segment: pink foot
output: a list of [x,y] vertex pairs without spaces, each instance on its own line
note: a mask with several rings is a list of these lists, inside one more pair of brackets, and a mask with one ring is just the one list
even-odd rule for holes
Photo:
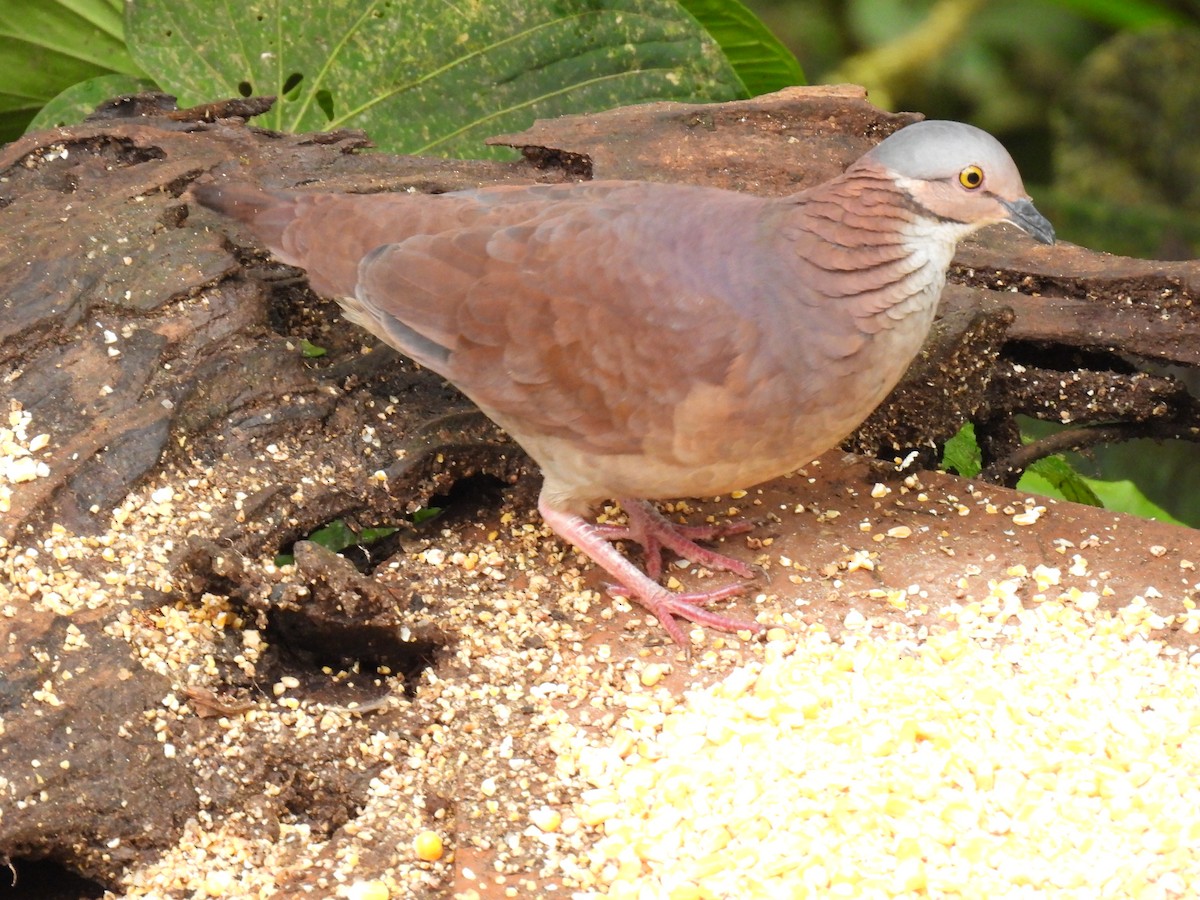
[[731,572],[746,578],[754,577],[753,568],[741,561],[698,545],[696,540],[712,540],[753,531],[753,524],[743,521],[716,525],[688,526],[670,522],[648,502],[621,498],[620,502],[627,515],[628,524],[623,526],[593,525],[597,532],[608,541],[629,540],[641,545],[644,553],[646,573],[650,579],[657,581],[663,573],[662,552],[664,548],[672,550],[676,555],[702,566]]
[[745,592],[745,585],[731,584],[699,592],[672,593],[658,585],[658,596],[633,595],[631,591],[623,585],[609,585],[609,595],[635,600],[655,614],[667,632],[677,644],[687,647],[690,643],[676,620],[679,617],[700,625],[727,632],[749,631],[755,633],[762,631],[764,627],[755,622],[718,614],[703,608],[704,604],[718,600],[731,598]]
[[748,531],[748,523],[738,523],[732,532],[720,526],[677,526],[669,522],[643,501],[621,501],[629,519],[629,526],[598,526],[575,514],[556,509],[540,497],[538,510],[553,530],[592,559],[617,580],[618,584],[610,589],[611,593],[637,602],[655,614],[673,640],[686,648],[689,643],[676,617],[719,630],[733,632],[746,630],[757,633],[764,629],[759,623],[720,615],[703,608],[705,604],[743,593],[745,586],[734,584],[699,592],[672,593],[636,567],[610,544],[610,540],[628,539],[640,542],[647,551],[647,569],[661,574],[661,550],[665,547],[698,564],[732,571],[745,577],[753,577],[753,569],[743,562],[698,546],[692,539]]

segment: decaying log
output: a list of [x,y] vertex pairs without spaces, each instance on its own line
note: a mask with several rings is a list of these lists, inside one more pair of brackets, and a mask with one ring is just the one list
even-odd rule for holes
[[[230,771],[198,722],[252,708],[298,655],[329,642],[339,663],[367,659],[397,671],[431,658],[454,639],[454,622],[437,617],[438,598],[423,588],[384,590],[310,544],[296,544],[297,575],[280,576],[269,560],[333,519],[361,526],[398,522],[475,475],[530,489],[526,457],[439,379],[369,340],[308,291],[300,274],[270,261],[216,216],[179,199],[190,183],[209,172],[231,171],[273,187],[440,191],[495,183],[622,177],[694,182],[772,194],[794,191],[833,175],[883,136],[914,119],[870,107],[859,88],[807,88],[720,106],[654,104],[547,122],[497,141],[520,149],[517,162],[467,162],[372,154],[362,134],[283,135],[262,131],[240,120],[262,106],[240,102],[178,112],[158,98],[126,99],[83,125],[28,135],[0,152],[0,406],[32,416],[32,433],[50,435],[36,455],[49,472],[10,486],[0,521],[0,604],[22,614],[0,620],[0,857],[52,858],[112,885],[134,855],[170,845],[187,820],[265,801],[246,784],[278,786],[276,803],[327,811],[326,828],[337,828],[376,770],[340,764],[374,724],[293,749],[265,732]],[[1065,245],[1047,249],[997,230],[962,249],[934,341],[893,398],[849,444],[888,457],[905,448],[932,448],[970,417],[986,424],[993,465],[1012,453],[1011,416],[1030,412],[1063,421],[1121,423],[1128,433],[1198,435],[1200,412],[1182,386],[1142,364],[1200,365],[1200,264],[1124,260]],[[213,615],[238,624],[201,672],[175,669],[167,646],[187,641],[171,617],[177,606],[213,604]],[[424,712],[388,709],[379,697],[349,694],[338,701],[373,704],[392,731],[419,730]],[[112,804],[111,785],[148,785],[134,806]],[[198,714],[183,724],[149,715],[190,702]],[[272,650],[261,658],[247,635],[271,634]],[[194,753],[186,764],[162,748],[179,743]],[[69,689],[44,688],[70,670]],[[39,773],[40,761],[53,761],[53,779]],[[395,542],[416,541],[403,527]]]

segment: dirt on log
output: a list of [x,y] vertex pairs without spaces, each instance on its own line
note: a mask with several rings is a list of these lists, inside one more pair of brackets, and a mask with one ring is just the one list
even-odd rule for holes
[[[521,151],[513,162],[452,161],[371,153],[362,133],[280,135],[247,125],[243,102],[178,111],[153,96],[116,103],[82,125],[28,135],[0,152],[0,387],[11,460],[35,458],[40,467],[14,468],[0,499],[0,860],[50,860],[110,888],[199,825],[228,821],[236,832],[282,840],[280,818],[299,814],[333,855],[389,758],[363,750],[377,734],[418,735],[437,710],[389,701],[373,673],[414,673],[451,657],[467,620],[436,582],[399,573],[384,589],[370,571],[423,545],[427,533],[405,517],[431,505],[451,510],[436,526],[471,534],[476,510],[529,509],[537,480],[525,456],[448,385],[342,321],[335,305],[311,295],[301,273],[273,262],[227,222],[180,199],[191,182],[230,170],[273,188],[438,192],[497,183],[617,178],[694,182],[771,195],[795,191],[830,177],[886,135],[918,117],[880,112],[854,87],[802,89],[723,105],[653,104],[551,121],[496,141]],[[1200,366],[1200,263],[1159,263],[1111,257],[1070,246],[1042,247],[997,229],[962,248],[934,337],[905,382],[847,446],[888,459],[912,448],[928,454],[969,419],[979,422],[997,479],[1010,479],[1023,460],[1012,417],[1025,412],[1062,422],[1124,424],[1132,435],[1198,437],[1200,407],[1162,366]],[[299,687],[322,697],[338,727],[282,732],[254,710]],[[337,519],[357,529],[390,522],[401,529],[350,564],[303,538]],[[452,804],[450,785],[416,789],[412,830]],[[438,896],[444,883],[412,881],[413,896]],[[562,562],[562,547],[541,541],[542,565]],[[296,870],[288,890],[311,889],[317,876]],[[271,563],[281,553],[295,554],[295,568]],[[351,673],[321,681],[321,670]]]

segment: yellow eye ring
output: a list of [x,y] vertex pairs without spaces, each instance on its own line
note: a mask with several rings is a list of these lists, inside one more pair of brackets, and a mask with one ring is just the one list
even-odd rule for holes
[[959,175],[959,181],[961,185],[969,190],[973,190],[977,189],[982,185],[984,178],[983,170],[979,167],[974,165],[969,165],[962,170]]

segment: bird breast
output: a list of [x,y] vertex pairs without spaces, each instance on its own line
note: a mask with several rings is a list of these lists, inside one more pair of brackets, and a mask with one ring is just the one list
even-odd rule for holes
[[813,280],[797,282],[804,296],[792,299],[778,317],[761,331],[769,337],[755,355],[741,358],[722,382],[699,382],[675,405],[670,423],[648,435],[640,453],[597,455],[585,451],[575,442],[543,434],[521,433],[522,422],[512,422],[507,426],[538,461],[546,475],[545,492],[557,505],[581,512],[605,497],[628,496],[658,499],[719,494],[771,480],[803,466],[847,437],[882,401],[900,379],[927,336],[944,283],[945,269],[954,248],[936,228],[932,234],[913,233],[888,265],[875,268],[872,288],[855,293],[847,286],[844,294],[811,296]]

